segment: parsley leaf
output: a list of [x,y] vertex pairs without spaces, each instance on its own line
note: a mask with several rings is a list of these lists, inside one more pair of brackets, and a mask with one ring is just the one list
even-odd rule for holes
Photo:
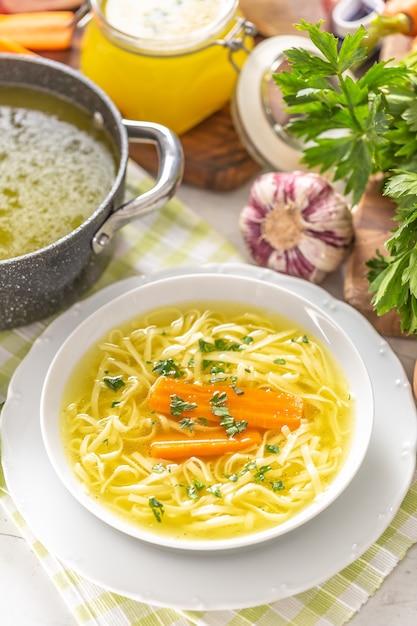
[[220,421],[220,425],[224,427],[229,438],[242,432],[246,429],[248,424],[246,421],[242,420],[239,421],[234,419],[231,415],[224,415]]
[[227,396],[226,392],[223,392],[215,391],[211,399],[210,400],[210,404],[211,402],[212,406],[217,407],[222,406],[227,400]]
[[155,498],[156,497],[151,496],[148,501],[153,513],[158,523],[162,523],[162,517],[164,513],[164,507],[162,503]]
[[185,401],[179,396],[173,393],[170,397],[171,398],[170,405],[170,411],[171,415],[175,416],[179,416],[182,412],[187,411],[191,411],[199,406],[194,402],[190,403]]
[[391,197],[396,198],[398,203],[397,218],[400,223],[386,243],[387,255],[383,255],[377,250],[375,257],[367,262],[370,285],[370,290],[373,294],[372,303],[380,316],[393,309],[397,310],[401,317],[401,328],[403,332],[417,333],[417,203],[415,194],[417,190],[417,173],[397,171],[387,183],[385,190]]
[[188,497],[195,500],[198,499],[199,492],[205,488],[205,485],[200,482],[199,480],[194,478],[192,482],[194,484],[190,485],[182,485],[186,490]]
[[386,184],[383,192],[395,202],[397,226],[386,243],[384,255],[378,249],[367,264],[372,304],[379,316],[393,310],[400,315],[402,332],[417,334],[417,204],[415,200],[417,187],[417,53],[410,52],[397,62],[376,61],[358,76],[358,65],[367,58],[368,34],[362,25],[355,33],[347,35],[339,48],[337,38],[321,28],[323,21],[314,25],[302,20],[297,29],[308,33],[318,52],[294,48],[286,51],[290,69],[273,76],[287,106],[289,120],[287,131],[298,141],[303,153],[302,162],[322,173],[327,172],[334,181],[343,181],[346,195],[351,193],[352,205],[357,204],[362,197],[371,176],[380,173],[386,174]]
[[194,426],[197,424],[192,419],[188,418],[182,418],[179,423],[181,429],[189,429],[190,433],[193,433],[194,431]]
[[255,482],[261,482],[265,481],[265,476],[266,472],[271,470],[272,469],[270,465],[265,465],[267,466],[262,466],[258,468],[257,472],[254,474],[254,478]]
[[199,347],[201,352],[205,353],[217,351],[237,351],[241,349],[241,344],[234,342],[233,343],[221,338],[217,338],[213,343],[206,341],[202,339],[199,339]]
[[242,420],[240,421],[235,420],[230,414],[228,409],[225,403],[227,402],[227,394],[224,392],[220,392],[216,391],[210,400],[211,408],[213,414],[220,418],[220,425],[224,427],[229,438],[244,431],[247,427],[248,423]]
[[218,498],[221,498],[222,496],[220,488],[220,485],[214,485],[207,487],[206,491]]
[[152,466],[152,472],[158,473],[158,474],[164,472],[166,468],[165,467],[162,463],[155,464],[157,465]]
[[125,382],[123,381],[123,377],[120,375],[116,376],[107,376],[103,377],[103,381],[106,386],[111,390],[113,391],[117,391],[121,388],[125,386]]
[[[409,78],[410,72],[404,65],[388,67],[386,63],[381,61],[356,80],[351,76],[357,65],[366,58],[365,36],[367,31],[361,26],[353,35],[348,34],[339,49],[337,38],[331,33],[321,30],[321,21],[315,26],[303,20],[297,27],[300,31],[308,31],[311,40],[318,49],[319,55],[305,50],[293,49],[285,51],[292,71],[282,72],[274,76],[274,80],[281,90],[290,118],[288,129],[296,138],[304,142],[303,161],[311,168],[317,168],[322,172],[331,171],[335,181],[344,179],[346,193],[352,192],[352,200],[355,205],[362,196],[371,175],[377,172],[390,170],[396,152],[388,133],[396,128],[397,119],[404,123],[401,115],[407,108],[413,94]],[[396,95],[400,93],[404,96],[400,99]]]
[[252,344],[254,341],[253,337],[247,335],[243,337],[242,338],[242,342],[248,345]]
[[165,359],[167,360],[162,360],[157,363],[154,367],[152,371],[160,374],[166,376],[170,376],[171,374],[174,378],[178,378],[183,376],[183,372],[175,362],[171,359]]
[[271,486],[274,492],[281,491],[285,489],[285,485],[283,484],[282,480],[278,480],[280,481],[270,481]]

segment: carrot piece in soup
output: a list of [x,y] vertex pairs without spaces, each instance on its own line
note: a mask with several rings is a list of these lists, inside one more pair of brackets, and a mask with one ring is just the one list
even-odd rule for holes
[[261,389],[241,388],[238,393],[229,385],[200,385],[186,382],[161,375],[153,385],[148,403],[151,410],[166,415],[172,415],[172,406],[173,398],[178,398],[190,405],[196,404],[195,408],[189,408],[180,414],[179,417],[201,417],[212,423],[218,423],[219,419],[213,411],[213,398],[225,392],[226,396],[224,403],[230,415],[236,420],[246,421],[250,427],[268,429],[281,429],[285,424],[292,430],[298,428],[303,414],[303,398],[291,394]]
[[179,433],[172,433],[153,440],[150,445],[150,452],[152,457],[173,460],[195,456],[199,457],[204,456],[217,456],[234,452],[254,446],[259,446],[262,440],[260,433],[253,429],[247,429],[242,433],[233,437],[227,437],[224,429],[214,428],[203,432],[194,433],[194,436],[186,437]]

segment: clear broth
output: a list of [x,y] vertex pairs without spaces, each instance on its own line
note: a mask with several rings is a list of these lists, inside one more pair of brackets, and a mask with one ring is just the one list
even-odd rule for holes
[[114,181],[118,165],[115,146],[105,130],[97,129],[91,116],[73,103],[44,90],[33,89],[26,86],[7,85],[0,88],[0,260],[18,257],[49,245],[78,228],[99,206],[109,192]]

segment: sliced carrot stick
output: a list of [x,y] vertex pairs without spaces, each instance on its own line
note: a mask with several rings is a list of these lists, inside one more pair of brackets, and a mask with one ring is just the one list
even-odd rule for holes
[[226,393],[226,399],[224,403],[230,415],[236,420],[242,420],[247,422],[249,426],[267,429],[280,429],[285,424],[292,430],[298,428],[303,412],[303,401],[300,397],[286,393],[268,391],[261,389],[244,388],[240,389],[241,393],[237,393],[231,386],[223,385],[201,385],[188,383],[170,377],[160,376],[153,385],[148,403],[151,410],[167,415],[172,415],[172,400],[176,397],[187,403],[196,404],[196,407],[182,412],[178,417],[201,417],[206,419],[210,422],[218,423],[219,419],[213,412],[214,407],[212,401],[215,394]]
[[70,47],[74,26],[70,25],[73,15],[72,11],[45,11],[41,12],[0,15],[0,37],[4,37],[13,41],[31,50],[63,50]]
[[0,52],[7,52],[17,54],[26,54],[36,56],[34,52],[26,48],[20,44],[14,41],[4,37],[0,37]]
[[214,428],[208,430],[203,433],[197,433],[192,437],[185,438],[179,433],[174,433],[168,437],[154,439],[150,445],[151,456],[155,458],[161,458],[172,460],[194,456],[216,456],[234,452],[254,446],[259,446],[262,440],[260,433],[256,430],[252,429],[247,429],[242,433],[231,438],[226,435],[224,429],[218,428]]

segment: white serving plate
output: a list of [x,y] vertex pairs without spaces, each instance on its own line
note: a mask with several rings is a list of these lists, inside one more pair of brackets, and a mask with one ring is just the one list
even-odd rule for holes
[[[392,520],[411,484],[416,462],[417,432],[416,408],[405,372],[400,362],[387,343],[359,313],[348,305],[335,299],[320,287],[304,281],[252,266],[223,264],[188,268],[175,268],[144,277],[135,277],[116,283],[75,306],[54,321],[36,342],[13,376],[1,421],[2,461],[7,485],[17,507],[37,537],[49,551],[80,574],[110,590],[134,599],[155,605],[180,609],[203,610],[237,609],[259,605],[301,592],[324,581],[351,563],[376,541]],[[283,285],[306,296],[340,323],[354,340],[366,363],[374,387],[376,414],[373,433],[367,455],[358,473],[342,495],[315,519],[274,542],[243,551],[209,553],[173,552],[148,545],[113,529],[90,513],[70,495],[52,469],[42,442],[39,417],[40,394],[45,374],[58,348],[72,330],[95,309],[116,296],[143,283],[171,275],[211,271],[256,277]]]

